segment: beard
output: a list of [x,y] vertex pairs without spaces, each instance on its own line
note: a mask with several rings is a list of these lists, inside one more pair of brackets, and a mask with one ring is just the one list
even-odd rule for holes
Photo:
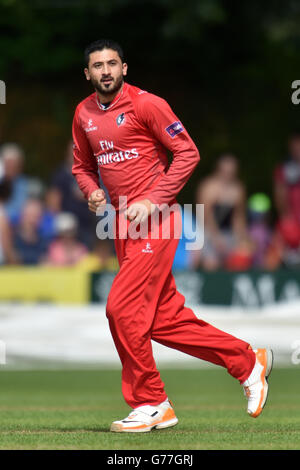
[[114,94],[119,91],[123,83],[123,75],[121,75],[115,79],[113,79],[112,83],[111,83],[107,85],[104,83],[100,82],[95,79],[94,80],[91,76],[91,82],[94,87],[100,94],[109,96],[110,95]]

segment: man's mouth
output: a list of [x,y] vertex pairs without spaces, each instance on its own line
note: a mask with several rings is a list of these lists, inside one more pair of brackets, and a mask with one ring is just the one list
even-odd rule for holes
[[114,80],[111,78],[104,78],[106,79],[102,79],[101,82],[105,84],[108,84],[112,82]]

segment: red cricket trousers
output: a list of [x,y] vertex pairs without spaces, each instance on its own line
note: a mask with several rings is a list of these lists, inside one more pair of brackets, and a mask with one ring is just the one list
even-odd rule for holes
[[[209,362],[225,367],[230,374],[242,383],[248,378],[254,366],[255,356],[248,343],[222,331],[197,318],[190,308],[185,307],[185,298],[177,290],[171,270],[178,242],[174,237],[174,232],[171,228],[170,239],[152,239],[148,232],[148,238],[120,239],[118,229],[118,215],[117,213],[115,243],[120,269],[114,280],[107,302],[106,311],[112,336],[122,364],[122,391],[126,402],[132,409],[145,404],[156,405],[165,400],[167,396],[153,357],[151,340]],[[181,220],[173,212],[164,220],[159,222],[161,230],[163,224],[181,224]]]

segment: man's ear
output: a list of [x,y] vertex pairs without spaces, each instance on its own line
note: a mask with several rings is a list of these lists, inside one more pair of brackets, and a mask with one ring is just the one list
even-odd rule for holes
[[123,75],[124,76],[128,75],[127,74],[128,67],[127,63],[123,63],[122,67]]
[[90,80],[90,75],[87,67],[86,69],[85,67],[84,72],[87,80]]

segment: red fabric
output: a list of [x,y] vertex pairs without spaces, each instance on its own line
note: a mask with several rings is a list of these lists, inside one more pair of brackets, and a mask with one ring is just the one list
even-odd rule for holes
[[[145,404],[158,404],[167,397],[152,354],[151,339],[194,356],[226,367],[229,373],[242,382],[248,378],[254,365],[255,355],[248,348],[249,344],[223,332],[196,318],[192,310],[184,306],[184,297],[177,291],[171,269],[178,241],[172,232],[170,239],[164,239],[137,238],[122,239],[117,232],[115,242],[120,268],[114,280],[107,302],[107,311],[111,332],[123,366],[122,379],[122,388],[125,399],[132,408]],[[155,204],[172,203],[177,194],[186,182],[200,159],[197,148],[177,117],[163,99],[125,83],[123,89],[116,97],[107,110],[103,110],[97,101],[95,93],[80,103],[76,110],[73,123],[74,151],[73,172],[81,189],[87,198],[98,186],[97,163],[105,186],[108,190],[113,205],[118,209],[119,196],[127,196],[128,203],[148,197]],[[174,157],[168,170],[167,148]],[[176,229],[180,228],[181,220],[176,219]],[[169,224],[169,218],[165,218],[163,224]],[[125,216],[117,211],[117,218]],[[125,227],[130,223],[126,220]]]
[[237,250],[230,253],[226,259],[225,264],[226,269],[232,271],[238,271],[247,270],[251,268],[253,259],[253,256],[250,254],[237,249]]
[[[177,290],[171,269],[178,242],[173,236],[173,230],[171,229],[171,240],[151,239],[116,239],[115,244],[120,266],[120,270],[114,280],[107,302],[107,314],[112,335],[123,366],[122,377],[122,389],[124,397],[129,406],[133,408],[146,404],[156,405],[165,400],[167,396],[152,354],[151,339],[165,345],[193,356],[227,368],[228,372],[242,383],[249,377],[255,362],[255,355],[247,343],[224,332],[197,318],[190,308],[185,307],[185,298]],[[176,216],[171,212],[170,218],[165,218],[163,224],[169,224],[171,219],[171,227]],[[181,224],[178,218],[174,221],[176,227]]]
[[298,248],[300,244],[300,225],[298,221],[294,219],[289,217],[285,217],[285,218],[280,219],[277,225],[277,229],[282,237],[284,241],[289,247],[294,248]]
[[[155,204],[170,203],[187,181],[199,161],[200,157],[196,147],[186,130],[182,126],[182,131],[172,135],[167,131],[168,127],[179,121],[165,100],[131,85],[125,83],[122,91],[115,98],[107,110],[102,109],[97,101],[96,92],[89,96],[77,106],[73,122],[74,157],[73,174],[76,178],[79,186],[86,198],[99,187],[97,169],[99,168],[103,182],[109,193],[113,205],[118,209],[118,196],[127,196],[128,202],[139,199],[148,198]],[[168,170],[167,148],[173,153],[173,160]],[[120,124],[120,117],[124,112],[124,118]]]

